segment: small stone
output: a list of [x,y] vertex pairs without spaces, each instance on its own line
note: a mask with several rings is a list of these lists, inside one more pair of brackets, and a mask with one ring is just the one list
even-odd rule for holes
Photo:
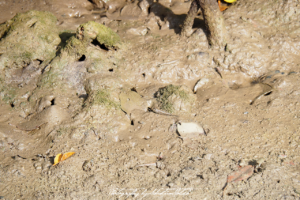
[[159,161],[156,163],[156,167],[160,169],[164,169],[165,168],[165,164],[163,162]]
[[244,166],[248,165],[248,162],[244,159],[243,159],[239,161],[239,165],[243,167]]
[[185,142],[185,139],[195,140],[199,139],[200,135],[204,135],[205,133],[203,128],[197,123],[193,122],[188,122],[190,123],[178,123],[177,126],[177,130],[180,135],[183,139]]
[[131,28],[127,30],[128,35],[129,34],[136,35],[141,35],[143,36],[147,34],[148,30],[146,27],[140,27],[138,28]]
[[265,162],[265,159],[263,158],[261,158],[256,161],[259,167]]
[[175,184],[171,182],[166,185],[171,188],[175,186]]
[[42,167],[41,163],[35,163],[34,166],[36,170],[41,170],[42,168]]
[[205,156],[204,154],[204,159],[210,160],[212,158],[213,154],[206,154]]

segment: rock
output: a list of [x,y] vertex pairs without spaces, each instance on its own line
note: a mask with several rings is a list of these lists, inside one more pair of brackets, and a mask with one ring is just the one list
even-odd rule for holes
[[131,28],[127,30],[128,35],[129,34],[136,35],[141,35],[143,36],[147,34],[148,30],[146,27],[142,26],[142,27],[135,28]]
[[209,160],[212,158],[213,154],[206,154],[206,156],[205,154],[203,158]]
[[160,28],[158,22],[159,19],[160,21],[159,17],[155,16],[151,16],[148,22],[147,23],[147,28],[152,31],[158,31]]
[[186,114],[191,112],[194,105],[195,99],[195,97],[191,90],[185,86],[175,86],[171,84],[165,87],[159,89],[155,94],[156,100],[153,104],[151,108],[153,111],[158,110],[165,111],[166,113],[178,115],[179,114]]
[[124,130],[129,124],[130,126],[130,121],[125,115],[121,108],[119,96],[121,92],[122,83],[113,77],[109,77],[101,78],[101,76],[96,76],[90,78],[87,82],[85,88],[89,97],[85,100],[85,104],[84,108],[88,114],[80,120],[87,120],[95,129],[100,130],[100,137],[108,137],[114,141],[119,137],[116,135],[119,131]]
[[[28,85],[35,85],[42,72],[42,70],[56,55],[56,49],[61,41],[58,28],[56,26],[57,19],[54,15],[48,12],[32,11],[18,14],[15,17],[1,25],[0,26],[0,83],[1,99],[5,99],[5,102],[17,104],[17,102],[23,101],[19,97],[23,92],[19,91],[24,87]],[[19,114],[25,118],[26,114]]]
[[142,110],[146,112],[148,107],[147,100],[143,98],[137,93],[133,91],[130,91],[126,93],[124,92],[120,94],[121,109],[128,114],[132,113],[130,112],[136,109]]
[[139,2],[139,7],[141,8],[143,15],[147,16],[149,13],[150,1],[144,0],[143,0]]
[[204,130],[198,123],[193,122],[185,123],[181,122],[177,124],[177,130],[183,140],[183,143],[186,144],[190,142],[191,141],[195,141],[199,140],[201,135],[205,135],[205,131]]
[[133,3],[134,4],[128,4],[123,7],[121,11],[121,17],[126,19],[138,19],[141,14],[144,14],[142,10],[137,4]]
[[119,48],[121,43],[121,40],[118,34],[117,34],[109,28],[102,24],[93,21],[89,21],[89,22],[82,24],[77,28],[76,35],[69,38],[66,45],[62,50],[62,52],[66,52],[68,56],[74,57],[75,55],[75,60],[79,60],[83,55],[88,58],[93,52],[89,51],[88,50],[89,45],[93,44],[92,43],[100,48],[100,46],[103,46],[109,50],[114,49],[114,50]]
[[7,21],[4,25],[0,26],[0,50],[1,54],[0,61],[0,71],[6,68],[21,68],[27,66],[31,61],[36,60],[45,61],[47,64],[56,54],[56,49],[58,45],[61,41],[59,35],[59,31],[56,25],[57,20],[55,16],[49,12],[45,12],[37,11],[32,10],[25,13],[18,14],[12,19]]
[[35,163],[34,166],[36,170],[41,170],[42,169],[42,165],[39,161],[38,163]]
[[96,7],[100,9],[102,8],[106,8],[107,7],[105,1],[106,3],[106,0],[102,1],[104,0],[91,0],[91,1],[95,6]]
[[121,41],[120,37],[113,31],[109,28],[103,25],[93,21],[89,21],[89,22],[82,24],[77,28],[76,35],[77,38],[84,41],[89,41],[96,40],[102,45],[109,49],[116,48],[117,48]]

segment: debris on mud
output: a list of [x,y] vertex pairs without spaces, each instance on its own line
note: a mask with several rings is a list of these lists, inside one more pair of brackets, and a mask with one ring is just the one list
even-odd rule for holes
[[202,87],[209,82],[209,79],[205,78],[201,78],[203,79],[198,80],[194,87],[193,92],[196,93],[198,89]]
[[63,154],[61,153],[56,155],[56,158],[55,156],[53,165],[54,166],[60,163],[60,162],[65,160],[70,157],[74,154],[76,153],[74,152],[68,152]]
[[232,173],[228,175],[226,184],[225,185],[223,189],[223,198],[225,195],[225,191],[229,183],[234,182],[243,181],[241,180],[246,180],[253,175],[254,171],[254,166],[250,165],[248,165],[241,168],[237,171],[233,172]]

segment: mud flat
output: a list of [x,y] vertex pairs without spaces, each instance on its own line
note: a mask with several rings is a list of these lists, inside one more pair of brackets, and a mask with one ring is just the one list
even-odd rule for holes
[[[180,37],[180,31],[191,2],[178,1],[138,2],[111,1],[101,2],[97,5],[85,0],[60,2],[55,0],[39,1],[2,1],[0,3],[0,60],[0,182],[0,198],[7,199],[205,199],[299,199],[300,189],[299,153],[300,143],[299,127],[300,61],[300,47],[299,2],[294,0],[262,1],[237,1],[222,13],[228,35],[225,49],[216,49],[209,46],[202,16],[200,11],[194,22],[192,36]],[[52,167],[54,158],[58,153],[75,152],[73,156]]]

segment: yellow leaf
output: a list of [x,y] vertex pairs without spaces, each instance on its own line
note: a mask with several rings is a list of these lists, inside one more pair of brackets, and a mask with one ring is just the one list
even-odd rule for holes
[[68,153],[64,153],[61,159],[61,161],[65,160],[74,154],[76,153],[74,152],[66,152]]
[[57,165],[61,160],[63,155],[60,153],[61,154],[57,154],[54,160],[54,162],[53,166]]
[[237,0],[224,0],[225,2],[229,3],[233,3]]

